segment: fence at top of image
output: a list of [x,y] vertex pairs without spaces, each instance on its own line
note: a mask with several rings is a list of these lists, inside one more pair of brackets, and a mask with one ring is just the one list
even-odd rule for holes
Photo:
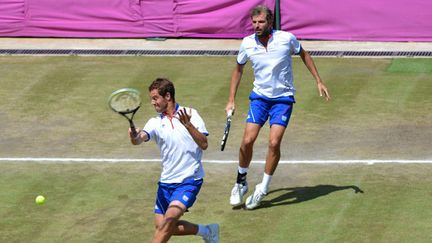
[[[234,56],[238,54],[238,51],[230,50],[112,50],[106,49],[102,50],[98,49],[0,49],[0,55],[49,55],[72,56],[84,56],[88,55],[93,56]],[[320,51],[308,51],[312,56],[331,57],[432,57],[432,51],[328,51],[322,50]]]
[[[285,0],[238,1],[226,0],[213,0],[209,1],[195,0],[158,1],[126,0],[71,0],[67,1],[39,0],[2,0],[0,10],[0,37],[51,37],[74,38],[137,38],[160,37],[177,38],[181,37],[194,38],[241,38],[254,32],[250,19],[249,11],[258,4],[264,4],[274,11],[275,21],[275,28],[291,32],[301,39],[321,40],[421,42],[432,42],[432,24],[431,17],[432,1],[418,0],[411,1],[401,0],[368,0],[358,1],[354,0],[336,1],[311,0],[307,1]],[[309,15],[311,9],[318,10]]]

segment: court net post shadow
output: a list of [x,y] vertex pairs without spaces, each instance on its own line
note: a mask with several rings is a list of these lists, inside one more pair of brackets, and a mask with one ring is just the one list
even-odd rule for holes
[[[270,191],[261,203],[260,208],[279,206],[293,204],[315,199],[319,197],[325,196],[333,192],[343,190],[350,189],[354,190],[354,193],[363,193],[365,192],[358,187],[353,185],[346,186],[324,185],[316,185],[318,186],[306,187],[302,187],[282,188]],[[270,195],[281,191],[285,191],[286,193],[276,197],[269,200],[265,200],[272,197]]]

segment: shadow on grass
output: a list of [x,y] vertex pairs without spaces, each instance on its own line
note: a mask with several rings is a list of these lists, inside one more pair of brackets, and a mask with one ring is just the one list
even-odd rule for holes
[[266,197],[268,198],[271,194],[276,193],[282,191],[286,191],[286,193],[272,199],[268,200],[264,199],[259,207],[260,208],[265,208],[292,204],[299,203],[310,200],[330,194],[330,193],[342,190],[351,189],[356,193],[365,193],[358,187],[353,185],[349,186],[320,185],[310,187],[305,187],[283,188],[277,189],[269,192]]

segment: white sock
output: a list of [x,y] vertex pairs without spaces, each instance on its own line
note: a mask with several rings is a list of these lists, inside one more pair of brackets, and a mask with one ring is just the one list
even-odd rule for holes
[[197,235],[201,236],[205,236],[209,234],[209,230],[207,226],[206,228],[206,225],[198,224],[198,230]]
[[272,177],[271,175],[267,175],[265,172],[263,178],[261,185],[261,189],[263,193],[267,194]]
[[238,166],[238,171],[240,174],[244,174],[248,172],[248,168],[245,168]]

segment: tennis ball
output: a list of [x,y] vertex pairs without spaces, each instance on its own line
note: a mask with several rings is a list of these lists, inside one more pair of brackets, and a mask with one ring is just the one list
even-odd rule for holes
[[40,205],[44,204],[45,200],[45,197],[41,195],[38,195],[35,199],[36,204]]

